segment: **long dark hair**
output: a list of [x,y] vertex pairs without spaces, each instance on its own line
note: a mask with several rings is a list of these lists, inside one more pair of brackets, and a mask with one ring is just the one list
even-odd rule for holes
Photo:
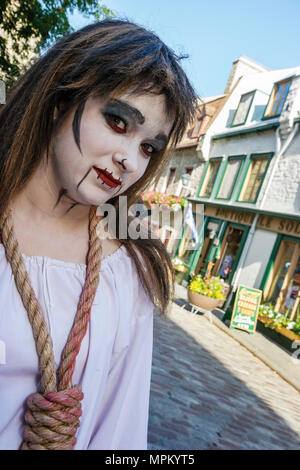
[[[54,129],[53,119],[55,107],[60,109],[59,119],[63,119],[72,108],[77,107],[74,116],[77,126],[73,126],[75,142],[79,142],[79,125],[85,102],[90,95],[105,96],[129,91],[136,94],[145,93],[164,94],[166,101],[166,111],[174,120],[167,149],[151,159],[143,176],[121,195],[128,197],[128,207],[138,201],[142,192],[162,174],[169,158],[170,151],[182,137],[187,126],[193,119],[197,98],[193,89],[179,63],[180,58],[154,34],[131,22],[118,20],[105,20],[87,26],[59,40],[45,55],[41,56],[10,90],[6,105],[2,106],[0,114],[0,215],[5,210],[10,201],[26,184],[40,163],[44,150],[48,153],[51,137]],[[122,240],[136,264],[140,278],[148,295],[161,312],[165,312],[171,297],[174,275],[171,260],[163,244],[158,239],[146,238],[134,240],[130,239]],[[118,209],[119,199],[115,197],[109,201]],[[137,252],[139,252],[146,267],[146,272]]]

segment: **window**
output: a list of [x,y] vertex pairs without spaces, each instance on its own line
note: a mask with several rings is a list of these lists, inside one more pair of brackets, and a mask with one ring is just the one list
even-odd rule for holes
[[234,266],[238,256],[239,256],[241,243],[245,232],[244,229],[237,227],[234,225],[229,225],[226,230],[222,243],[220,250],[219,258],[216,262],[214,268],[213,273],[227,281],[233,276]]
[[202,119],[200,119],[202,118],[198,119],[191,133],[191,138],[195,138],[198,137],[201,127],[202,123]]
[[200,192],[200,197],[208,197],[210,196],[216,179],[221,162],[221,159],[216,160],[210,161],[204,179]]
[[270,160],[271,154],[265,154],[263,155],[252,155],[250,161],[247,173],[238,200],[244,202],[250,202],[255,203],[256,201],[266,173]]
[[265,111],[264,118],[276,117],[280,115],[284,105],[291,83],[291,79],[290,78],[283,81],[279,82],[275,84],[271,93],[270,98]]
[[292,240],[287,237],[283,237],[271,270],[268,279],[264,292],[264,297],[265,301],[271,303],[277,312],[285,313],[290,318],[295,320],[300,318],[300,243]]
[[[194,169],[193,167],[185,167],[182,176],[181,180],[183,185],[181,190],[180,193],[180,197],[184,197],[184,195],[186,191],[187,188],[191,188],[192,178],[192,176],[191,176]],[[182,177],[185,175],[190,175],[189,181],[185,178]]]
[[231,127],[236,126],[244,124],[246,122],[249,111],[254,97],[255,91],[252,91],[252,92],[242,95],[237,109],[232,122]]
[[231,197],[239,175],[244,162],[244,157],[229,157],[225,170],[220,187],[219,187],[216,198],[219,199],[230,199]]
[[168,187],[172,184],[173,184],[173,183],[175,179],[176,168],[170,168],[168,177],[166,186],[165,190],[167,190]]

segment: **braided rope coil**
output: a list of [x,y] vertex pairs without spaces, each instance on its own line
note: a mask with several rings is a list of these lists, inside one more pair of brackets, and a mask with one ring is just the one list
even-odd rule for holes
[[83,395],[80,385],[77,385],[69,389],[57,392],[49,392],[45,394],[35,393],[29,396],[27,400],[27,410],[24,416],[25,424],[23,435],[23,442],[21,446],[21,450],[72,450],[76,443],[76,433],[80,425],[79,419],[82,414],[81,402]]

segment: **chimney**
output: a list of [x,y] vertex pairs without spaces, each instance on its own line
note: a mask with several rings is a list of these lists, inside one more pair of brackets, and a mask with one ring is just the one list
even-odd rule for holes
[[233,62],[231,70],[226,86],[224,93],[227,94],[230,92],[239,77],[249,74],[260,73],[265,72],[271,70],[266,67],[261,65],[250,59],[245,56],[241,56]]

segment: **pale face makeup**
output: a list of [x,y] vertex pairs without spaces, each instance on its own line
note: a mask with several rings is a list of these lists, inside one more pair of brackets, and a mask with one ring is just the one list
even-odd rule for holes
[[70,213],[77,204],[90,205],[98,205],[104,203],[111,198],[124,192],[143,176],[151,158],[155,158],[155,154],[166,146],[172,123],[167,117],[164,96],[151,94],[137,95],[125,94],[119,97],[107,99],[91,97],[86,101],[81,119],[79,149],[75,141],[72,126],[75,109],[67,116],[52,138],[50,149],[48,174],[47,178],[53,194],[57,194],[56,206],[60,205],[62,199],[69,199]]

